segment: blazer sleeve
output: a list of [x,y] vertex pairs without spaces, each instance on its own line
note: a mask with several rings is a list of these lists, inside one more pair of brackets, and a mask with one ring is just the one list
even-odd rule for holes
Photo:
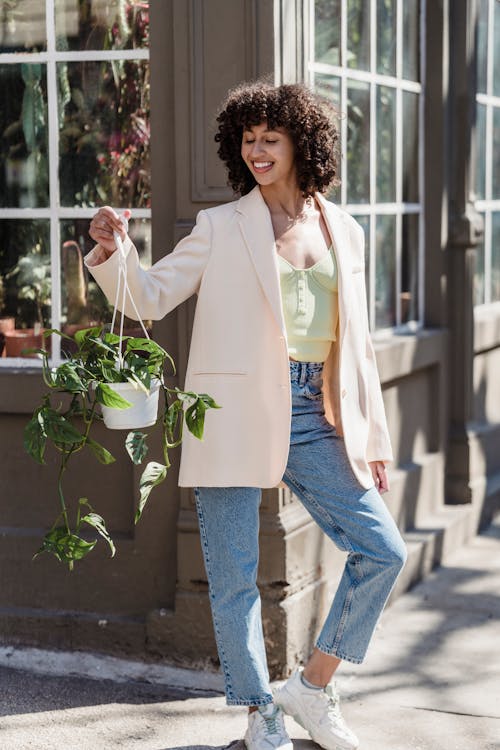
[[[124,244],[127,267],[127,282],[141,319],[159,320],[188,298],[198,291],[210,254],[212,239],[212,229],[210,219],[206,211],[199,211],[196,224],[191,233],[180,241],[171,252],[146,271],[140,266],[138,252],[128,236]],[[85,264],[111,303],[115,302],[119,265],[118,251],[114,253],[102,263],[102,248],[98,245],[85,257]],[[124,313],[131,318],[137,320],[137,316],[127,296]],[[121,294],[118,308],[121,310]]]
[[[380,381],[375,354],[369,329],[365,275],[364,270],[355,274],[356,282],[357,302],[363,318],[363,327],[365,334],[366,368],[369,428],[366,455],[367,462],[375,461],[393,462],[393,453],[387,423]],[[365,237],[363,228],[355,221],[354,226],[357,233],[356,243],[362,250],[361,256],[364,266],[364,249]]]

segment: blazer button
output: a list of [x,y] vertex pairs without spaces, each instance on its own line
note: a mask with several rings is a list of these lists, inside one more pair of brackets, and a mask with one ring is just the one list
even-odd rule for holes
[[346,398],[344,397],[348,394],[347,393],[346,389],[343,389],[341,394],[342,398]]

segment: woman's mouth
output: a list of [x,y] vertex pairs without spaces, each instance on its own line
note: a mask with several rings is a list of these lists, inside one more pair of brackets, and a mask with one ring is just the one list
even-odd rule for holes
[[252,164],[254,172],[259,173],[263,173],[268,171],[272,168],[273,164],[273,162],[267,161],[254,161]]

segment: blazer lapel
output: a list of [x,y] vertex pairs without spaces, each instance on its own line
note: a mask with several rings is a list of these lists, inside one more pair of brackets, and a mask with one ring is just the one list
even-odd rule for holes
[[251,257],[255,270],[264,293],[269,302],[279,328],[286,338],[286,332],[281,297],[278,261],[273,228],[269,211],[257,185],[251,192],[244,196],[238,201],[237,208],[240,228],[243,238]]
[[315,196],[321,208],[323,215],[333,242],[333,247],[337,263],[338,283],[339,327],[339,345],[341,348],[349,318],[351,314],[352,298],[352,259],[349,233],[346,219],[343,212],[334,204],[326,200],[319,192]]

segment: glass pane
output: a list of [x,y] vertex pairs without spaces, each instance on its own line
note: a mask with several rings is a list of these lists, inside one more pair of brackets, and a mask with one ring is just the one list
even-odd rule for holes
[[476,147],[476,195],[478,199],[485,199],[486,167],[486,106],[481,104],[476,104],[476,137],[474,140]]
[[397,37],[396,28],[396,8],[397,4],[396,0],[377,0],[377,72],[382,74],[391,75],[396,75],[396,41]]
[[500,107],[493,107],[493,136],[492,159],[492,199],[500,199]]
[[370,70],[370,0],[347,0],[347,66],[353,68],[365,70]]
[[45,3],[40,0],[0,0],[0,12],[1,16],[0,33],[0,52],[4,53],[19,52],[38,52],[46,49],[46,18]]
[[314,86],[316,91],[321,95],[325,97],[334,104],[338,112],[340,112],[340,78],[321,74],[315,74],[314,79]]
[[142,0],[86,0],[55,0],[56,46],[58,50],[113,50],[143,48],[149,46],[149,3]]
[[22,63],[24,64],[0,65],[0,80],[2,95],[2,105],[0,109],[0,159],[3,168],[0,169],[0,207],[29,208],[44,207],[48,205],[49,196],[47,146],[47,111],[46,70],[45,65]]
[[51,310],[51,290],[49,236],[49,222],[42,220],[1,220],[0,225],[0,347],[3,356],[23,356],[21,350],[28,347],[40,347],[43,343],[41,332],[50,326]]
[[492,237],[491,260],[491,301],[493,302],[500,301],[500,212],[494,212],[492,215]]
[[395,159],[396,137],[396,98],[395,89],[378,85],[376,94],[377,106],[377,146],[376,153],[377,159],[376,198],[377,202],[391,202],[396,200],[396,172]]
[[334,65],[340,65],[340,44],[341,4],[340,0],[316,0],[315,5],[315,25],[314,29],[315,39],[315,60],[322,63]]
[[[61,285],[62,309],[61,320],[62,330],[69,335],[73,335],[78,329],[97,324],[111,325],[112,317],[112,306],[84,266],[83,259],[95,244],[88,235],[89,219],[61,221]],[[146,268],[151,266],[151,221],[142,220],[130,220],[129,233],[138,250],[142,266]],[[129,335],[133,329],[135,335],[141,335],[141,328],[139,322],[126,319],[125,326]]]
[[485,253],[484,236],[483,239],[477,247],[475,256],[474,285],[473,295],[474,297],[474,304],[477,305],[484,304],[485,300]]
[[487,62],[488,40],[488,16],[489,0],[479,0],[478,5],[478,15],[477,38],[476,51],[477,49],[477,91],[483,93],[487,93]]
[[[370,265],[369,261],[370,255],[370,248],[369,244],[370,232],[369,228],[370,226],[370,216],[355,216],[356,221],[363,227],[365,235],[365,280],[367,300],[368,311],[370,310]],[[370,317],[368,312],[368,318]]]
[[419,235],[419,214],[408,214],[403,216],[402,227],[402,255],[401,278],[401,292],[400,296],[401,312],[401,322],[406,323],[413,321],[418,321],[419,313],[418,307],[419,291],[418,265]]
[[494,9],[494,26],[493,49],[493,94],[496,96],[500,96],[500,4],[498,1],[493,3]]
[[347,159],[347,202],[369,202],[369,175],[370,153],[369,143],[370,129],[370,89],[369,84],[355,81],[351,81],[348,86],[347,93],[348,98],[347,107],[348,112]]
[[403,170],[402,181],[402,192],[403,202],[419,203],[419,95],[407,92],[403,92],[403,127],[402,166]]
[[395,248],[396,216],[384,215],[376,217],[376,246],[375,291],[375,324],[377,329],[391,327],[396,325],[396,316],[395,293],[396,283]]
[[109,62],[59,63],[57,68],[60,134],[60,166],[59,171],[62,206],[91,206],[109,204],[116,206],[150,207],[150,175],[149,152],[150,137],[149,116],[149,63],[145,61],[120,61]]
[[[340,116],[340,79],[333,76],[319,74],[315,74],[314,79],[314,87],[317,92],[332,102]],[[342,180],[342,145],[340,142],[340,121],[337,121],[337,127],[339,139],[337,146],[338,163],[337,166],[337,176]],[[339,188],[335,187],[327,193],[329,198],[334,200],[335,192]]]
[[408,80],[417,81],[421,78],[419,70],[420,60],[419,50],[420,46],[420,32],[419,28],[420,14],[420,4],[419,0],[406,0],[402,3],[403,11],[403,78]]

